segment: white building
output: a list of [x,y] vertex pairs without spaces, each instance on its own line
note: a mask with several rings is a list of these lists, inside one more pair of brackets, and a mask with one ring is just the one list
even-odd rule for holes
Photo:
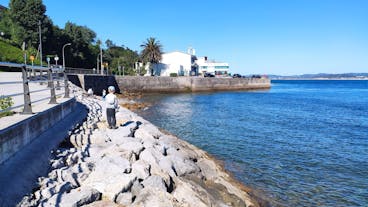
[[[154,75],[159,76],[170,76],[170,74],[176,74],[180,76],[198,75],[200,72],[203,76],[204,73],[210,73],[217,76],[226,76],[229,72],[229,65],[228,63],[212,61],[208,61],[206,57],[197,58],[195,55],[195,51],[193,48],[189,48],[188,53],[180,52],[176,51],[162,54],[162,59],[160,63],[153,66],[154,71]],[[150,75],[150,72],[148,68],[145,69],[148,69],[146,75]]]
[[196,64],[198,65],[198,72],[202,74],[209,73],[213,74],[213,75],[221,77],[222,76],[228,76],[229,72],[229,64],[225,62],[219,62],[212,60],[207,60],[207,57],[201,57],[196,60]]
[[185,53],[176,51],[174,52],[166,53],[162,54],[162,59],[160,63],[158,68],[160,68],[160,75],[163,76],[170,76],[171,73],[175,73],[180,76],[187,76],[190,74],[192,63],[192,56],[193,55]]

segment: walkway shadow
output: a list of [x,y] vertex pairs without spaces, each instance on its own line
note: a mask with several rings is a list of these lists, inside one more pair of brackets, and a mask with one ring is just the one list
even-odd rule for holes
[[52,156],[51,151],[56,148],[65,137],[68,137],[68,130],[72,129],[77,123],[81,123],[88,113],[87,109],[84,105],[77,102],[75,109],[61,121],[56,124],[43,133],[33,141],[22,149],[0,166],[0,206],[5,207],[10,206],[14,206],[27,194],[31,193],[33,188],[37,188],[37,179],[42,176],[46,176],[49,171],[50,166],[49,161]]

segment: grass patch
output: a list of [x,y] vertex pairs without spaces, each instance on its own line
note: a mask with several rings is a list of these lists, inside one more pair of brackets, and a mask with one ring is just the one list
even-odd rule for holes
[[21,49],[11,45],[1,40],[0,41],[0,61],[5,62],[21,63],[24,62],[23,53]]
[[3,111],[5,112],[0,112],[0,118],[8,116],[11,116],[16,113],[12,111]]

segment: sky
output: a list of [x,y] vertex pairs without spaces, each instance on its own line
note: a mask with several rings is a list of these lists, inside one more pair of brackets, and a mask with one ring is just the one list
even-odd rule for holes
[[[97,33],[97,38],[103,41],[110,39],[117,45],[123,45],[139,52],[141,44],[149,37],[155,37],[162,43],[164,52],[179,51],[186,52],[189,46],[196,50],[196,56],[206,56],[211,59],[230,63],[230,73],[293,75],[302,74],[327,73],[368,72],[368,0],[169,0],[64,0],[60,1],[52,0],[42,0],[47,9],[46,14],[52,19],[53,23],[63,28],[67,21],[88,27]],[[1,5],[8,5],[10,0],[0,0]]]

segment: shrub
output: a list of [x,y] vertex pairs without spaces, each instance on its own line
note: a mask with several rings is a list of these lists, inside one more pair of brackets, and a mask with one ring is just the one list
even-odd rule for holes
[[5,110],[9,108],[14,104],[12,99],[13,98],[9,97],[0,96],[0,108],[1,110]]
[[0,110],[4,110],[6,111],[0,112],[0,118],[3,117],[13,115],[14,113],[13,111],[9,111],[5,109],[8,109],[9,108],[14,104],[12,99],[13,98],[9,97],[0,96]]
[[179,75],[176,73],[170,73],[170,77],[177,77]]

